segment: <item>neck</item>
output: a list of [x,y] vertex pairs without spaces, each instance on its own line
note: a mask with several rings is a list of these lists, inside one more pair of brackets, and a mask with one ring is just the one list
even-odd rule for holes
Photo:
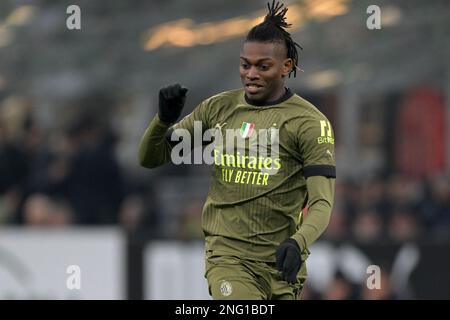
[[265,101],[265,103],[270,103],[276,101],[277,101],[283,97],[286,93],[287,92],[287,88],[284,86],[284,82],[283,84],[276,92],[273,96]]

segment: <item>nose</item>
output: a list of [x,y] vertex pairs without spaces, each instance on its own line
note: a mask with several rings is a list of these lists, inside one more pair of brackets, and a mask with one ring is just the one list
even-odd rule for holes
[[252,66],[248,71],[246,75],[246,77],[250,80],[258,79],[259,77],[258,71],[256,67]]

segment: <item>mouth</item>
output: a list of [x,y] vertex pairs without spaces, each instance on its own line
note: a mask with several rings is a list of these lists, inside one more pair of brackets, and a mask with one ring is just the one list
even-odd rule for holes
[[245,89],[248,94],[255,94],[262,90],[263,86],[255,83],[249,83],[245,84]]

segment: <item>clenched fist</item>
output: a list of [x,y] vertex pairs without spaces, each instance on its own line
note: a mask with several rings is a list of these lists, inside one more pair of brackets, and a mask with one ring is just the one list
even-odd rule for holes
[[186,96],[188,89],[177,83],[176,84],[170,85],[160,89],[159,94],[159,117],[163,122],[170,123],[174,123],[179,117],[185,104]]

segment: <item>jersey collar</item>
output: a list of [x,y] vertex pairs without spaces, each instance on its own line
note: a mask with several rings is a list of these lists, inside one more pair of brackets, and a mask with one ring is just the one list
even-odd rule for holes
[[285,88],[285,94],[280,98],[274,101],[268,102],[258,102],[251,99],[246,96],[244,92],[244,97],[247,104],[254,106],[270,106],[274,105],[279,104],[287,100],[293,96],[293,93],[289,88]]

